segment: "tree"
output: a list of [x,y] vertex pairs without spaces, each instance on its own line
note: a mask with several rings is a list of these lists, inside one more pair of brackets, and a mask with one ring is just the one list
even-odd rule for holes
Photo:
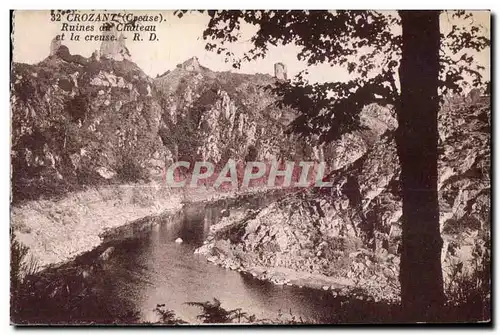
[[400,11],[402,26],[402,56],[400,64],[399,73],[401,87],[400,108],[398,119],[400,131],[396,139],[401,168],[401,179],[403,206],[401,263],[400,274],[402,303],[407,315],[417,322],[419,319],[432,320],[432,316],[438,315],[437,311],[444,303],[443,280],[441,265],[441,256],[442,240],[440,235],[438,193],[437,189],[438,177],[438,153],[437,149],[438,141],[437,113],[439,108],[438,91],[440,30],[439,25],[439,12],[435,11],[416,12]]
[[185,324],[187,323],[183,320],[178,318],[177,317],[173,311],[166,308],[165,304],[157,304],[155,309],[153,311],[158,315],[159,319],[159,323],[163,324],[172,325]]
[[[238,69],[242,62],[265,57],[270,46],[294,44],[300,48],[297,58],[311,65],[323,63],[345,67],[353,77],[348,82],[309,83],[301,71],[293,81],[279,82],[275,90],[282,98],[280,104],[295,108],[302,114],[292,123],[291,131],[306,137],[319,134],[320,142],[329,142],[337,139],[344,133],[359,129],[360,125],[359,113],[363,106],[372,103],[395,106],[399,124],[396,139],[401,167],[401,180],[403,207],[403,229],[400,277],[402,293],[402,304],[406,318],[413,321],[433,320],[444,300],[440,255],[442,243],[439,226],[439,211],[437,193],[437,114],[439,106],[438,92],[443,95],[449,91],[460,92],[465,79],[477,87],[482,84],[479,64],[475,65],[471,51],[480,51],[489,46],[489,40],[485,37],[481,27],[473,23],[471,12],[459,11],[441,13],[437,11],[403,11],[397,12],[359,11],[208,11],[210,20],[203,34],[207,42],[206,49],[222,54]],[[256,25],[257,31],[250,40],[252,48],[238,57],[230,49],[231,44],[241,39],[240,29],[243,23]],[[440,31],[440,15],[446,15],[451,24],[451,31]],[[182,17],[186,11],[179,11],[177,16]]]

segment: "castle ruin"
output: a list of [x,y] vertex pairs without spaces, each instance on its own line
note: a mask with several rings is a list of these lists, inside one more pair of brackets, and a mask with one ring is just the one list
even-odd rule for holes
[[106,35],[115,36],[114,40],[110,41],[102,41],[100,49],[100,56],[109,59],[113,59],[117,61],[130,60],[131,55],[125,43],[125,37],[122,32],[117,38],[117,33],[116,27],[112,27],[112,28],[104,33]]
[[275,63],[274,66],[274,76],[279,80],[287,80],[287,72],[286,65],[282,63]]
[[195,56],[194,56],[178,66],[187,71],[199,71],[200,69],[200,64],[198,58]]
[[57,36],[53,38],[50,45],[50,56],[56,55],[57,52],[62,45],[62,44],[61,40],[57,38]]

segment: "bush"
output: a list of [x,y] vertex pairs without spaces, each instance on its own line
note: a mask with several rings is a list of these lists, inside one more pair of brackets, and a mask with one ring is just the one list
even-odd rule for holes
[[134,162],[130,160],[124,160],[118,168],[117,170],[117,174],[119,178],[123,181],[127,182],[136,181],[143,179],[146,177],[144,170],[139,164]]
[[254,315],[250,316],[245,312],[242,312],[241,308],[231,310],[227,310],[221,307],[221,303],[218,299],[214,298],[212,302],[208,301],[204,302],[187,302],[188,305],[200,307],[203,312],[196,317],[204,323],[231,323],[235,321],[239,323],[246,320],[251,322],[256,320]]
[[39,269],[38,263],[33,258],[28,256],[29,249],[21,244],[12,236],[10,244],[10,274],[11,296],[11,318],[15,323],[19,318],[20,313],[22,310],[21,301],[22,297],[30,293],[26,288],[26,283],[25,279],[37,273]]
[[155,309],[153,310],[159,317],[159,323],[162,324],[173,325],[180,324],[184,324],[187,323],[183,320],[176,317],[175,313],[171,310],[167,309],[164,304],[157,304]]
[[445,309],[444,317],[453,322],[459,322],[484,321],[491,320],[491,258],[489,244],[481,243],[479,239],[475,244],[473,253],[474,259],[466,264],[460,263],[455,266],[452,271],[446,286],[445,292],[448,299]]

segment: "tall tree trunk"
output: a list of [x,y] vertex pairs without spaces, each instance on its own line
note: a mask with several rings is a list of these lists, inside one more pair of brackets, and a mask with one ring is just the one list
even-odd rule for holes
[[438,320],[440,311],[444,301],[441,255],[442,241],[440,234],[437,183],[437,145],[438,141],[437,114],[439,106],[438,93],[439,58],[440,38],[439,11],[400,11],[402,22],[402,56],[400,68],[401,104],[398,108],[399,132],[397,140],[398,150],[401,166],[401,175],[403,206],[402,252],[400,274],[402,305],[405,318],[409,321],[427,321]]

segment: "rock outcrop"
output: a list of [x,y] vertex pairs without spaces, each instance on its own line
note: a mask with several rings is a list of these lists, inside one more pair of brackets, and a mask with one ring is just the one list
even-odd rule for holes
[[59,49],[62,45],[62,42],[57,36],[52,39],[50,47],[50,56],[52,56],[56,54]]
[[123,33],[118,34],[115,27],[111,27],[111,29],[104,32],[104,35],[113,36],[113,39],[108,40],[101,42],[100,52],[100,56],[108,59],[112,59],[118,61],[127,60],[131,60],[131,55],[126,45],[125,41],[126,39]]
[[209,160],[222,167],[229,158],[240,161],[250,158],[263,160],[282,159],[296,160],[313,158],[313,152],[307,143],[291,135],[284,136],[284,130],[297,113],[275,107],[276,98],[266,87],[275,83],[274,77],[266,75],[248,75],[225,72],[213,72],[199,64],[197,58],[192,58],[153,81],[134,63],[116,54],[121,48],[120,44],[104,42],[99,50],[89,58],[71,54],[66,46],[60,46],[56,53],[35,65],[13,64],[12,87],[13,139],[12,153],[14,196],[20,199],[33,199],[43,194],[52,195],[77,189],[83,185],[105,183],[136,182],[162,178],[162,170],[174,160]]
[[82,185],[100,183],[114,176],[120,180],[138,180],[146,178],[144,173],[151,158],[164,153],[164,148],[158,133],[162,112],[153,91],[153,81],[131,61],[123,60],[86,58],[78,55],[71,55],[65,46],[61,46],[56,54],[35,65],[13,64],[11,89],[13,190],[15,198],[35,198],[43,193],[51,195],[77,188]]
[[[361,114],[362,129],[342,136],[338,141],[320,146],[283,133],[297,113],[291,109],[275,107],[277,98],[265,88],[276,84],[276,78],[268,75],[251,75],[210,71],[193,58],[153,80],[121,53],[125,48],[123,38],[116,43],[102,45],[99,53],[90,58],[71,54],[66,46],[59,46],[47,59],[35,65],[13,64],[11,80],[12,138],[12,180],[14,199],[27,199],[74,190],[83,185],[147,181],[161,174],[161,168],[176,160],[207,160],[223,166],[227,160],[324,160],[328,162],[333,188],[308,190],[292,195],[259,210],[246,213],[243,217],[225,217],[223,225],[214,228],[205,246],[200,249],[213,262],[236,269],[280,268],[343,279],[368,291],[372,296],[397,298],[401,207],[399,184],[399,166],[394,137],[397,124],[393,109],[373,105],[365,106]],[[491,113],[488,99],[473,91],[468,97],[447,99],[439,114],[440,159],[439,174],[440,219],[444,242],[443,267],[447,281],[460,268],[463,273],[471,272],[472,265],[488,253],[490,240],[490,147]]]
[[199,71],[200,69],[200,65],[199,61],[197,57],[193,57],[178,66],[181,66],[179,67],[187,71]]
[[[311,157],[311,153],[306,153],[307,144],[283,133],[296,113],[288,109],[280,109],[275,106],[276,98],[265,88],[276,81],[269,75],[250,75],[227,72],[216,73],[200,65],[195,57],[181,64],[175,69],[155,79],[155,84],[161,95],[161,103],[165,111],[163,119],[165,124],[161,134],[165,144],[175,159],[191,161],[197,159],[207,160],[222,165],[230,158],[242,161],[254,147],[257,156],[253,158],[262,160],[279,158],[292,160]],[[170,138],[179,138],[174,143]]]

